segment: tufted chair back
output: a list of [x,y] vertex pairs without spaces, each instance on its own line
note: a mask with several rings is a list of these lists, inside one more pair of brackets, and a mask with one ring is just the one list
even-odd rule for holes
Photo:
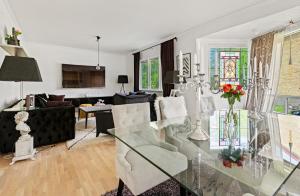
[[[145,102],[147,103],[126,104],[122,105],[116,105],[112,106],[112,109],[113,119],[117,134],[122,134],[122,132],[130,132],[131,129],[127,127],[131,127],[145,123],[150,122],[150,109],[149,102]],[[131,165],[124,159],[129,150],[131,149],[121,142],[117,140],[116,143],[117,152],[117,156],[118,160],[122,162],[122,164],[126,165],[127,169],[131,169]]]
[[187,116],[187,112],[185,100],[183,96],[179,96],[181,97],[163,97],[157,98],[156,102],[155,103],[155,107],[157,115],[157,120],[163,120],[173,118],[182,117]]
[[[147,103],[128,104],[120,105],[114,105],[112,108],[113,117],[114,121],[115,128],[127,127],[136,125],[148,122],[150,122],[150,107],[149,102],[145,102]],[[116,129],[119,130],[121,129]]]

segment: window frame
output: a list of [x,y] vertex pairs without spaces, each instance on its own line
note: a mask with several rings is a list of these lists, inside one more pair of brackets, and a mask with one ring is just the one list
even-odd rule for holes
[[[162,73],[161,64],[161,60],[159,56],[155,56],[155,57],[148,58],[140,60],[139,67],[139,89],[144,91],[155,92],[162,92]],[[153,60],[154,59],[158,59],[158,63],[159,69],[158,67],[159,73],[159,85],[158,89],[152,89],[151,86],[151,60]],[[148,88],[143,88],[142,85],[142,64],[143,62],[147,62],[148,66]]]

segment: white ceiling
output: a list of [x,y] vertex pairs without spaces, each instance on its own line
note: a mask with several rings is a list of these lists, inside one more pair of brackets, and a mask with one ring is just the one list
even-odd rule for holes
[[[227,0],[225,1],[215,0],[146,0],[48,0],[9,0],[10,5],[24,34],[25,39],[29,41],[61,45],[80,48],[96,49],[96,42],[94,36],[99,34],[103,37],[100,42],[102,51],[127,52],[136,50],[171,36],[216,19],[262,4],[269,2],[280,2],[280,0]],[[255,16],[257,13],[252,12],[248,14]],[[287,3],[297,0],[287,0],[286,5]],[[225,22],[230,24],[230,20]]]
[[300,18],[300,6],[298,6],[293,8],[274,14],[255,20],[223,30],[206,36],[207,38],[216,39],[234,39],[247,40],[258,36],[263,34],[274,30],[278,30],[286,27],[291,19],[295,22],[298,22],[293,26],[294,30],[296,28],[300,28],[299,24]]

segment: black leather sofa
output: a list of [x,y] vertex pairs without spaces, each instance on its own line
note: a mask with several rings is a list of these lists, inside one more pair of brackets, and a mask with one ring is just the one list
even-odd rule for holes
[[[36,147],[44,145],[48,145],[57,143],[72,139],[74,139],[75,135],[75,125],[76,121],[75,116],[75,106],[64,106],[62,107],[54,107],[44,108],[29,110],[29,118],[27,122],[31,129],[30,135],[34,136],[34,146]],[[0,152],[3,153],[14,152],[14,145],[20,135],[18,131],[15,129],[16,125],[14,119],[14,115],[18,112],[12,111],[2,111],[0,114]]]
[[79,104],[91,104],[93,105],[97,103],[99,99],[105,100],[104,101],[104,103],[107,104],[113,104],[113,96],[107,96],[103,97],[89,97],[73,98],[67,98],[63,99],[66,101],[70,101],[71,102],[73,106],[78,107],[81,105]]
[[[140,94],[128,95],[118,94],[118,93],[113,96],[113,105],[131,104],[136,103],[140,103],[149,102],[150,104],[150,113],[151,121],[155,121],[157,119],[154,104],[155,100],[157,96],[156,94]],[[113,118],[111,112],[103,111],[105,112],[100,111],[96,113],[96,118],[97,136],[101,133],[103,133],[108,134],[107,129],[114,128]]]

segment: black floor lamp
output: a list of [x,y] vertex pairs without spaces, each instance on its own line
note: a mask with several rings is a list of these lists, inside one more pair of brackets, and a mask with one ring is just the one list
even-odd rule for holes
[[123,84],[121,85],[120,94],[122,91],[125,95],[125,91],[124,84],[127,84],[128,82],[128,76],[126,75],[119,75],[118,78],[118,83]]
[[[0,69],[0,81],[9,81],[20,82],[20,99],[23,100],[23,82],[26,81],[37,82],[41,82],[42,80],[38,65],[35,59],[26,57],[10,56],[5,56],[5,58]],[[21,136],[18,139],[15,144],[15,153],[13,158],[11,164],[15,164],[15,161],[26,159],[34,159],[35,151],[33,143],[33,137],[29,135],[30,128],[25,122],[28,120],[29,114],[27,111],[25,111],[23,106],[21,106],[20,111],[14,116],[16,124],[16,130],[20,131]]]

